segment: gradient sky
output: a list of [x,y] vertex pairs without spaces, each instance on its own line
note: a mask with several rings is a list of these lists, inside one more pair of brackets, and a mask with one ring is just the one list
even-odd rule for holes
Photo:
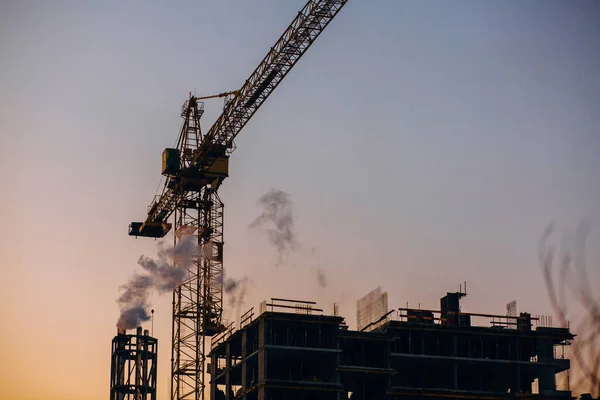
[[[468,280],[469,295],[463,302],[464,311],[504,313],[506,303],[516,298],[520,312],[551,314],[537,259],[538,239],[548,223],[556,220],[559,234],[571,233],[581,218],[590,218],[593,227],[589,239],[589,265],[600,266],[600,9],[597,1],[350,1],[241,133],[221,195],[225,203],[226,274],[253,281],[244,309],[270,297],[284,296],[318,300],[328,312],[337,301],[351,326],[355,325],[355,300],[379,284],[390,293],[390,308],[409,303],[438,309],[440,297]],[[118,288],[138,269],[137,257],[155,252],[155,241],[127,237],[128,222],[142,219],[159,182],[161,150],[174,145],[181,123],[179,111],[190,90],[200,96],[239,88],[301,7],[304,1],[211,1],[149,2],[0,1],[0,162],[3,179],[0,244],[0,399],[33,399],[96,400],[108,396],[110,342],[115,333]],[[304,248],[316,247],[315,256],[295,255],[294,264],[275,268],[276,253],[247,227],[259,211],[256,200],[271,187],[288,191],[294,202],[298,238]],[[170,346],[170,296],[154,296],[155,334],[159,339],[159,398],[168,398]],[[221,100],[207,101],[204,125],[207,129],[220,111]],[[327,275],[328,289],[319,289],[312,266],[320,265]],[[596,268],[589,277],[600,284],[600,273]]]

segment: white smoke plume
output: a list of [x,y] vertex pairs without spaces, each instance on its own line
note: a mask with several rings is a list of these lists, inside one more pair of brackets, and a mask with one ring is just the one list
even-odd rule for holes
[[[294,229],[294,218],[291,197],[287,192],[277,189],[271,189],[259,198],[258,203],[262,209],[262,213],[249,224],[249,228],[260,229],[266,233],[270,244],[274,247],[278,254],[278,261],[276,267],[282,263],[284,254],[293,251],[301,253],[313,262],[315,262],[317,249],[313,246],[309,250],[300,248],[302,247],[297,239],[297,235]],[[311,268],[315,273],[318,286],[322,289],[326,289],[328,279],[325,271],[319,264]]]
[[258,204],[262,207],[262,212],[255,220],[250,223],[249,227],[262,229],[267,233],[270,243],[278,253],[278,266],[282,262],[284,253],[295,249],[297,244],[294,229],[294,220],[290,195],[284,191],[276,189],[272,189],[258,199]]
[[120,287],[122,292],[117,301],[120,307],[121,311],[117,324],[118,328],[122,330],[135,328],[145,321],[149,320],[150,316],[147,310],[149,308],[148,299],[153,290],[159,293],[167,293],[172,291],[181,284],[187,274],[187,269],[192,266],[198,252],[197,242],[195,236],[186,236],[173,247],[160,242],[156,258],[141,255],[137,263],[144,269],[144,274],[136,274],[124,285]]
[[234,315],[239,317],[241,309],[244,304],[244,300],[250,285],[253,283],[248,277],[239,278],[226,278],[224,281],[222,275],[218,278],[223,284],[223,290],[228,296],[228,302],[229,306],[233,309]]
[[224,280],[223,286],[224,290],[229,296],[229,303],[232,307],[237,305],[240,306],[243,302],[246,292],[247,285],[249,281],[248,277],[244,277],[240,279],[228,278]]

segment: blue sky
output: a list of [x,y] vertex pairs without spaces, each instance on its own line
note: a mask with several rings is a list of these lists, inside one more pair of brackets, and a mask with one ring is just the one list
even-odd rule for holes
[[[437,309],[440,296],[469,280],[468,311],[504,313],[504,304],[517,298],[520,311],[551,314],[536,257],[537,242],[548,222],[557,221],[560,233],[572,231],[581,218],[591,218],[589,265],[599,266],[600,252],[600,8],[597,2],[531,1],[350,1],[240,134],[221,195],[226,205],[226,270],[233,276],[248,276],[255,282],[245,305],[249,307],[268,297],[285,295],[315,299],[329,309],[336,300],[352,325],[355,300],[379,284],[390,292],[390,308],[409,302]],[[104,397],[108,380],[108,349],[117,315],[116,290],[137,268],[138,255],[154,252],[155,243],[126,236],[128,222],[142,219],[159,182],[161,151],[175,143],[181,121],[178,112],[189,91],[201,96],[239,88],[301,7],[303,1],[203,2],[88,2],[62,1],[1,2],[0,6],[0,156],[4,186],[1,216],[6,228],[0,234],[2,320],[11,342],[31,339],[38,328],[47,333],[29,346],[65,363],[25,395],[17,387],[27,378],[30,359],[1,344],[2,356],[14,366],[1,380],[8,397],[28,399],[42,391],[53,398],[81,398],[77,384],[89,389],[89,400]],[[282,188],[293,196],[298,238],[305,247],[317,247],[317,255],[310,259],[297,256],[297,267],[272,267],[277,255],[246,227],[259,212],[255,201],[270,188]],[[157,335],[167,351],[170,334],[170,298],[156,297]],[[78,372],[84,351],[97,374],[67,388],[55,383]],[[69,342],[78,352],[64,360],[57,346],[67,329],[82,340]],[[309,267],[319,264],[327,272],[328,290],[319,290]],[[221,100],[206,101],[205,130],[220,112]],[[168,391],[168,357],[164,352],[160,372],[161,393]],[[50,361],[40,361],[33,369],[51,365]],[[600,283],[598,269],[589,276]]]

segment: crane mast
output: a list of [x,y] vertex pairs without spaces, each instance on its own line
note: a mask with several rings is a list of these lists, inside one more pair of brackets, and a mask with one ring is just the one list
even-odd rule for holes
[[[218,194],[219,187],[228,175],[229,157],[235,148],[234,139],[258,109],[345,4],[348,0],[309,0],[239,90],[203,98],[225,97],[224,110],[204,136],[199,126],[204,107],[200,97],[190,96],[183,106],[181,115],[184,121],[179,135],[177,147],[165,149],[162,156],[162,174],[166,179],[161,195],[156,197],[148,208],[146,221],[130,223],[129,236],[163,238],[173,227],[167,220],[173,216],[175,246],[182,240],[192,240],[197,249],[192,262],[186,262],[187,277],[173,292],[171,400],[204,399],[205,361],[207,349],[207,338],[224,330],[222,318],[223,308],[223,216],[224,206]],[[175,265],[179,262],[175,256]]]

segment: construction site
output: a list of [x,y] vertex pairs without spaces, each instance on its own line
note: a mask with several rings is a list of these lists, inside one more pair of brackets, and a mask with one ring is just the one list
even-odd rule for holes
[[[378,288],[357,301],[357,330],[349,329],[343,316],[325,314],[315,302],[276,298],[261,303],[258,310],[252,308],[243,314],[238,324],[232,323],[211,338],[206,360],[210,400],[297,399],[480,399],[573,399],[569,388],[558,390],[557,374],[568,374],[570,362],[565,356],[565,348],[575,338],[569,329],[549,326],[547,317],[533,317],[528,313],[513,314],[516,304],[508,304],[506,315],[461,312],[460,300],[466,293],[450,292],[440,299],[440,310],[415,309],[406,307],[388,310],[387,293]],[[132,399],[156,400],[156,381],[157,341],[139,327],[136,334],[118,333],[113,340],[111,368],[111,400]]]
[[[457,292],[440,293],[440,306],[437,310],[403,307],[388,308],[387,293],[378,288],[357,301],[356,330],[349,329],[349,322],[335,310],[330,316],[310,300],[273,298],[244,313],[238,321],[226,322],[223,318],[225,240],[223,233],[224,205],[218,190],[229,175],[229,159],[236,146],[234,139],[302,56],[346,4],[347,0],[309,0],[239,89],[211,96],[188,96],[181,110],[182,124],[176,147],[165,149],[162,155],[162,175],[165,181],[161,194],[151,201],[144,219],[129,225],[129,236],[162,239],[171,232],[175,249],[187,240],[193,242],[195,251],[191,260],[180,260],[174,250],[173,265],[182,272],[181,280],[172,288],[172,342],[162,345],[163,357],[171,358],[171,400],[232,400],[451,399],[573,399],[568,383],[570,363],[564,351],[576,337],[567,326],[552,327],[547,319],[522,312],[517,315],[515,306],[509,306],[505,315],[461,312],[460,300],[466,295],[466,284]],[[131,308],[123,311],[112,345],[110,399],[115,400],[156,400],[158,341],[140,326],[150,318],[146,310]],[[205,133],[200,129],[205,100],[210,98],[224,98],[223,112]]]

